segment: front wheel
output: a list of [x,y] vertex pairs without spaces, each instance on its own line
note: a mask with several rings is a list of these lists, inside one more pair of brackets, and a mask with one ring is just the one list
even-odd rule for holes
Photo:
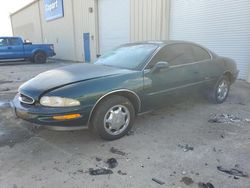
[[126,98],[122,96],[118,96],[114,95],[104,99],[104,101],[99,104],[93,116],[92,120],[92,124],[99,135],[102,138],[106,140],[113,140],[118,139],[122,137],[127,134],[127,133],[131,128],[132,127],[135,116],[135,111],[133,106],[131,102]]
[[223,103],[226,99],[229,93],[230,87],[230,82],[228,77],[226,76],[222,76],[218,81],[214,87],[213,91],[211,93],[211,98],[210,96],[211,100],[215,103],[219,103],[217,104]]

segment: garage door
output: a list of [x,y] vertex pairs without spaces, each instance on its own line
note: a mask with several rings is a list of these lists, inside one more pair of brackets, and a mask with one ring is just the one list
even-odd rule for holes
[[247,78],[248,68],[250,61],[250,0],[222,0],[224,1],[212,0],[172,0],[171,3],[171,7],[170,38],[177,40],[186,40],[196,42],[206,46],[220,55],[227,56],[232,58],[237,61],[238,67],[240,71],[240,78],[245,79]]
[[103,54],[103,53],[112,49],[117,46],[130,41],[130,0],[98,0],[99,14],[99,41],[100,53]]

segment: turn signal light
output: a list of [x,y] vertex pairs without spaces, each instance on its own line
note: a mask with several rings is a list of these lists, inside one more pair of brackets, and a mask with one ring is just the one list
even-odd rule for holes
[[58,120],[67,120],[79,118],[82,116],[79,114],[71,114],[69,115],[57,116],[53,116],[53,119]]

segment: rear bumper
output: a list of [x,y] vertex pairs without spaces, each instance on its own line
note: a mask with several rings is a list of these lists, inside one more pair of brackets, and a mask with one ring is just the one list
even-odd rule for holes
[[49,52],[48,57],[50,57],[56,56],[56,53],[54,51],[50,53]]
[[[56,108],[44,107],[40,105],[30,105],[21,103],[18,99],[18,94],[11,103],[12,108],[15,115],[20,118],[22,119],[36,124],[48,126],[55,129],[66,128],[64,129],[73,130],[83,128],[87,128],[88,126],[87,125],[89,117],[89,110],[87,109],[82,109],[82,107],[66,108]],[[75,119],[67,120],[56,120],[52,117],[55,116],[69,115],[70,114],[80,114],[80,117]]]

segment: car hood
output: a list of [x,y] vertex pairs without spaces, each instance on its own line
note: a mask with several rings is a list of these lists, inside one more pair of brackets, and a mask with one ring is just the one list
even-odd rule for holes
[[120,74],[125,74],[133,71],[131,70],[123,69],[99,65],[83,63],[81,64],[76,64],[63,67],[44,72],[38,75],[20,86],[19,91],[21,93],[31,97],[35,99],[38,99],[40,95],[48,91],[67,85],[78,82],[95,79],[104,77],[117,75]]

